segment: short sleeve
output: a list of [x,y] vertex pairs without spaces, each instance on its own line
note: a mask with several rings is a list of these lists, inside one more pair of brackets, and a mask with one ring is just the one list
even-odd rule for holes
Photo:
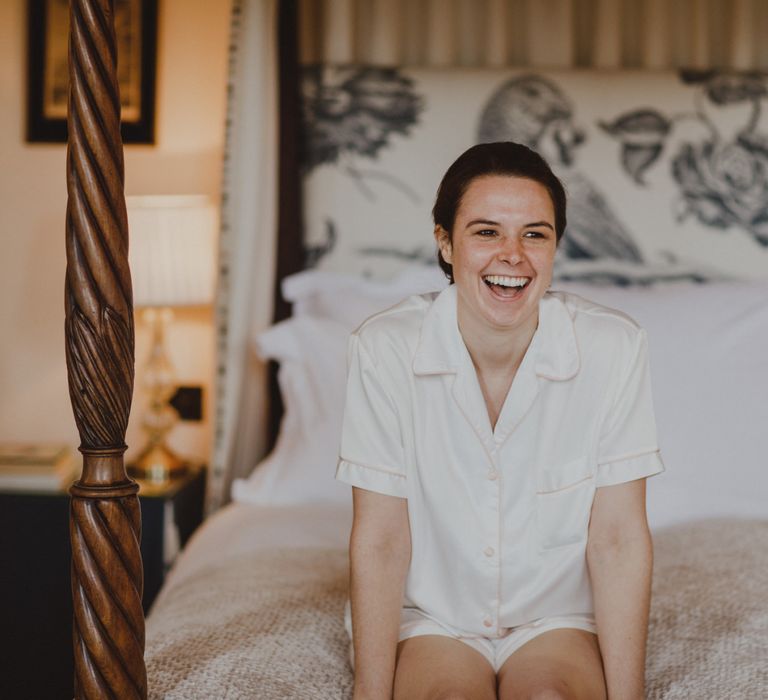
[[348,354],[348,376],[339,461],[336,474],[336,479],[356,487],[396,497],[406,498],[406,480],[404,454],[399,420],[395,404],[378,374],[376,366],[356,335],[351,335]]
[[617,388],[611,408],[606,415],[600,432],[598,452],[597,486],[608,486],[650,476],[665,471],[659,452],[652,398],[646,331],[640,330],[626,370]]

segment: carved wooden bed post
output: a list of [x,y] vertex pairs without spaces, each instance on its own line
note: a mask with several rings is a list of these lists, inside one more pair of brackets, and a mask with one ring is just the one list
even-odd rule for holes
[[124,441],[132,394],[134,366],[134,336],[131,281],[128,263],[128,229],[123,187],[123,152],[120,131],[120,106],[116,70],[116,48],[112,0],[70,0],[70,96],[68,122],[66,249],[66,351],[70,395],[84,458],[82,476],[71,488],[70,530],[72,546],[72,582],[74,613],[75,694],[77,698],[146,698],[147,685],[144,661],[143,575],[140,551],[140,513],[136,483],[127,478],[123,462]]

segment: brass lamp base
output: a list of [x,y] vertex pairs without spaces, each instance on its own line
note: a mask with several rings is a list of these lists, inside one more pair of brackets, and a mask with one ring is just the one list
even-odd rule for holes
[[130,476],[154,483],[164,483],[183,476],[188,470],[188,464],[181,459],[164,444],[149,444],[132,464],[128,465],[127,470]]

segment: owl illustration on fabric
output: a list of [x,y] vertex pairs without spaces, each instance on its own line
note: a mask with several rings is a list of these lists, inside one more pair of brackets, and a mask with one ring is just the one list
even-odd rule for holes
[[585,140],[585,132],[575,123],[572,104],[555,83],[539,75],[527,74],[510,79],[499,87],[486,104],[480,116],[477,134],[478,142],[513,141],[527,145],[544,157],[563,182],[569,195],[567,232],[563,240],[563,253],[568,259],[593,260],[605,258],[639,264],[644,261],[641,252],[605,197],[589,178],[575,167],[578,148]]

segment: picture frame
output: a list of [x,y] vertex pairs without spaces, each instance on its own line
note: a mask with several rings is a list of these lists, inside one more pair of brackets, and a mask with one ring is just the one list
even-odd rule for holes
[[[28,0],[28,53],[26,142],[66,143],[67,139],[66,113],[69,88],[68,60],[67,56],[69,25],[69,0]],[[156,81],[158,0],[114,0],[114,6],[118,53],[118,76],[121,100],[121,132],[125,144],[153,144],[155,137],[155,89]]]

